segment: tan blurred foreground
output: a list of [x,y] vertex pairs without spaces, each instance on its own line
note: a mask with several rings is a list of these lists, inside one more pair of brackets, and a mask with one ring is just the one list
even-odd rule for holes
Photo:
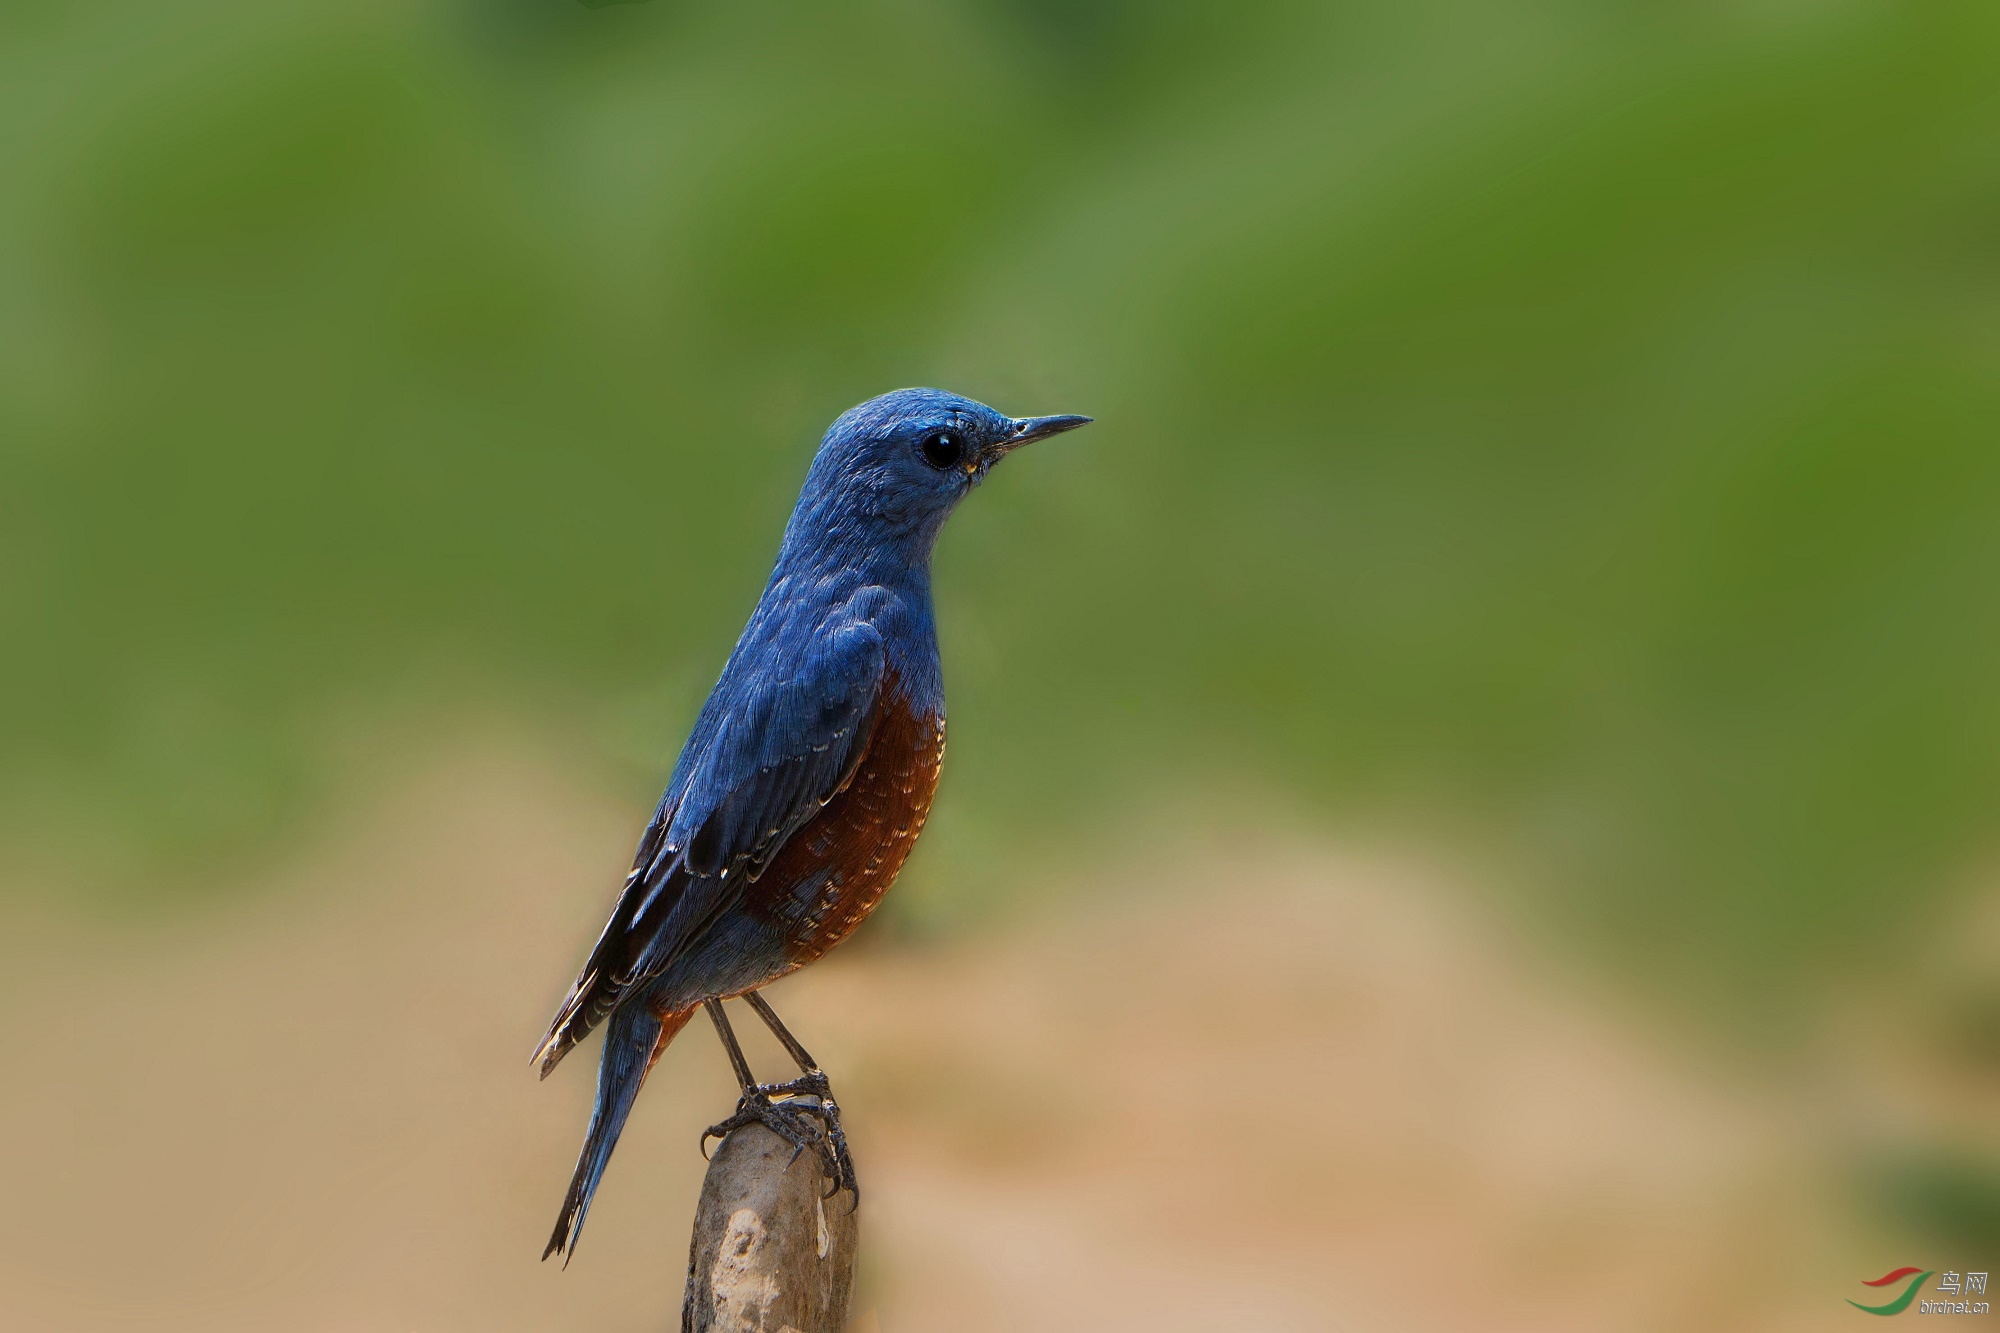
[[[1840,1321],[1848,1274],[1835,1212],[1815,1191],[1806,1142],[1780,1099],[1733,1094],[1532,978],[1522,955],[1419,873],[1295,843],[1282,855],[1131,869],[1096,908],[945,949],[854,946],[772,992],[793,1026],[836,1075],[864,1180],[861,1330],[1272,1329],[1412,1330],[1813,1329]],[[630,813],[582,798],[544,766],[494,751],[447,766],[225,916],[127,934],[71,923],[7,921],[0,986],[17,1049],[1,1094],[0,1328],[30,1330],[631,1330],[667,1328],[675,1316],[699,1171],[696,1134],[733,1100],[726,1064],[705,1024],[692,1025],[654,1073],[568,1271],[536,1263],[586,1117],[595,1046],[539,1085],[526,1059],[610,892],[633,832]],[[752,1050],[763,1072],[783,1069],[769,1043]]]

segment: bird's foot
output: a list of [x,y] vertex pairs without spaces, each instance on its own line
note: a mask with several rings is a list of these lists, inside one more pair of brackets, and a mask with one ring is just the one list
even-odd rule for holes
[[813,1099],[779,1103],[818,1117],[823,1135],[821,1153],[826,1175],[832,1185],[826,1197],[832,1197],[843,1189],[849,1192],[854,1203],[858,1205],[858,1182],[842,1124],[840,1110],[832,1094],[827,1074],[812,1068],[799,1077],[780,1083],[759,1085],[758,1092],[770,1098],[808,1098]]
[[732,1117],[706,1130],[701,1138],[705,1157],[709,1138],[721,1139],[737,1128],[756,1122],[793,1146],[793,1161],[810,1147],[831,1185],[825,1197],[831,1197],[846,1188],[858,1203],[858,1188],[837,1105],[832,1098],[825,1073],[814,1071],[783,1083],[761,1084],[745,1090]]

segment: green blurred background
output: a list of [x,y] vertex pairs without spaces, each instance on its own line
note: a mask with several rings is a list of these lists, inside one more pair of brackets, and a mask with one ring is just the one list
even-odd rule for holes
[[1713,968],[1757,991],[1781,964],[1848,957],[1990,850],[2000,771],[2000,360],[2000,22],[1990,6],[1854,4],[1165,5],[1027,0],[842,7],[462,3],[270,5],[215,0],[166,6],[8,5],[0,80],[0,468],[0,748],[12,840],[90,838],[93,890],[120,897],[195,892],[307,811],[327,760],[313,718],[394,698],[418,710],[473,689],[588,729],[634,793],[651,790],[757,591],[812,443],[833,413],[890,385],[937,382],[1020,411],[1089,410],[1102,426],[1018,464],[957,521],[938,562],[960,750],[934,841],[978,846],[915,898],[948,919],[1001,891],[1023,859],[1163,787],[1197,792],[1222,769],[1325,815],[1414,810],[1524,841],[1578,912],[1667,969]]
[[[955,755],[932,831],[883,928],[925,940],[1045,906],[1032,887],[1076,849],[1171,809],[1262,837],[1265,820],[1448,847],[1519,920],[1754,1051],[1791,1050],[1817,1001],[1947,922],[1994,854],[2000,750],[2000,12],[1991,4],[1808,0],[1178,4],[1117,0],[868,0],[848,6],[475,0],[80,5],[13,0],[0,13],[0,845],[9,894],[122,917],[220,911],[359,782],[471,708],[573,746],[577,771],[644,807],[756,594],[816,437],[836,412],[890,386],[937,383],[1017,413],[1090,412],[1093,429],[1018,457],[953,521],[936,565]],[[1970,1058],[2000,1065],[2000,993],[1989,972],[1958,1000]]]

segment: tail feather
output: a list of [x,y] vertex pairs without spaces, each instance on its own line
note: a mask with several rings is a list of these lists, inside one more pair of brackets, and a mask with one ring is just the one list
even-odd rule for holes
[[601,1058],[596,1101],[584,1142],[559,1217],[542,1258],[561,1253],[567,1260],[574,1250],[593,1197],[648,1070],[693,1014],[692,1007],[660,1016],[647,1011],[643,1005],[633,1003],[617,1011],[610,1020]]

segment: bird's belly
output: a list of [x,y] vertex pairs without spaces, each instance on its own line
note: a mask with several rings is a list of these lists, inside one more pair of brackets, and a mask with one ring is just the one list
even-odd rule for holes
[[788,971],[814,961],[849,935],[874,909],[903,866],[928,816],[940,772],[944,748],[943,718],[916,712],[899,698],[885,699],[867,754],[848,786],[787,842],[749,893],[749,906],[784,938]]

